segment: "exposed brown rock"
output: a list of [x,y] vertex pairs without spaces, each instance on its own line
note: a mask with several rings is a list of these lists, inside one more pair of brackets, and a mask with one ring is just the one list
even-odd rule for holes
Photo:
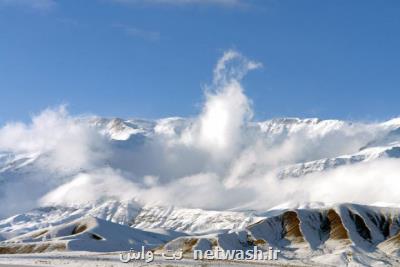
[[15,244],[11,244],[4,246],[0,246],[0,254],[19,254],[36,253],[40,253],[54,251],[65,251],[67,246],[63,243],[54,243],[50,242],[48,243],[37,243]]
[[47,232],[48,234],[48,230],[44,230],[33,234],[32,237],[33,238],[37,238],[46,234]]
[[349,239],[349,236],[347,231],[344,226],[340,217],[335,210],[331,209],[329,209],[327,213],[327,217],[329,222],[329,238],[334,240],[338,240]]
[[399,218],[398,216],[393,216],[393,214],[390,218],[389,235],[389,236],[393,236],[398,234],[399,232],[400,227]]
[[87,228],[87,226],[83,224],[80,224],[76,226],[73,230],[71,234],[73,235],[84,232]]
[[183,253],[187,253],[192,251],[194,246],[197,244],[198,240],[197,238],[192,238],[188,239],[184,241],[182,251],[183,249]]
[[400,250],[400,232],[390,238],[379,244],[378,247],[386,253],[390,254],[394,254],[395,252],[397,255]]
[[253,243],[253,244],[257,246],[258,245],[262,245],[266,244],[266,241],[261,239],[256,239],[258,240],[254,240]]
[[296,243],[300,242],[304,242],[303,234],[301,233],[300,226],[300,221],[298,217],[296,212],[292,211],[286,211],[282,216],[282,224],[284,232],[283,234],[284,238]]
[[397,246],[400,250],[400,233],[397,233],[397,234],[390,238],[385,241],[385,243],[390,243],[395,246]]

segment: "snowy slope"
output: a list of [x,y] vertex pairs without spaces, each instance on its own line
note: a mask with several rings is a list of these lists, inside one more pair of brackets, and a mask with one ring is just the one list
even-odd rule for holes
[[199,209],[192,209],[172,207],[162,207],[158,206],[154,207],[148,206],[141,209],[140,213],[135,218],[132,225],[139,228],[162,228],[185,232],[191,234],[202,233],[206,233],[218,231],[225,229],[232,229],[239,230],[244,228],[248,225],[262,219],[263,217],[257,215],[253,212],[214,211],[203,210]]
[[[145,234],[157,232],[162,236],[178,231],[190,235],[180,237],[166,244],[164,248],[211,248],[217,244],[222,248],[246,249],[253,244],[263,247],[269,244],[281,248],[285,257],[308,263],[321,262],[336,265],[387,262],[395,266],[399,255],[399,211],[394,208],[380,208],[347,204],[340,204],[330,209],[294,209],[269,211],[240,203],[233,209],[240,211],[224,210],[224,201],[245,198],[254,191],[223,191],[222,196],[215,196],[214,188],[225,190],[233,185],[223,180],[236,170],[242,181],[241,187],[245,187],[249,182],[246,177],[263,177],[275,172],[280,180],[301,180],[303,176],[321,173],[342,167],[388,159],[400,159],[400,120],[396,119],[381,123],[354,123],[336,120],[286,118],[245,124],[243,132],[244,139],[255,141],[240,145],[247,146],[243,153],[214,162],[209,160],[208,147],[190,147],[190,140],[185,139],[188,130],[193,124],[193,119],[171,118],[151,121],[130,119],[80,118],[79,122],[89,129],[90,134],[100,134],[101,144],[88,142],[95,153],[76,162],[67,149],[67,158],[72,158],[71,163],[59,165],[54,163],[59,155],[52,150],[0,151],[0,197],[10,197],[9,188],[14,186],[18,201],[13,198],[3,208],[0,223],[0,241],[42,244],[41,242],[52,243],[37,250],[44,251],[60,249],[106,251],[120,244],[121,249],[127,248],[131,243],[125,243],[124,235],[130,235],[135,244],[141,245]],[[215,204],[220,210],[181,208],[169,204],[161,205],[157,198],[176,194],[183,206],[199,189],[205,202]],[[77,190],[72,186],[77,184],[79,188],[89,189],[87,194],[80,194],[78,200],[91,195],[95,201],[84,201],[75,203],[63,201]],[[91,232],[80,233],[72,242],[70,235],[58,234],[70,230],[81,220]],[[271,193],[268,182],[257,186],[262,195],[280,195],[279,189]],[[145,190],[149,190],[144,201],[131,194],[127,181],[135,181],[134,191],[140,196]],[[110,242],[102,246],[93,245],[99,240],[89,238],[92,232]],[[179,191],[173,191],[175,184],[181,185],[181,189],[192,188],[187,195],[179,195]],[[237,165],[235,160],[247,155],[247,151],[263,147]],[[122,234],[114,240],[107,232],[109,228]],[[167,239],[158,236],[152,244],[163,245]],[[106,190],[118,181],[118,188],[110,195]],[[49,232],[49,236],[34,237],[44,229]],[[279,153],[286,148],[289,152],[275,161]],[[42,201],[51,194],[54,203]],[[33,190],[21,191],[19,184]],[[67,186],[71,191],[56,190]],[[67,192],[60,197],[53,192]],[[201,176],[212,172],[211,178]],[[262,200],[248,203],[263,204]],[[96,219],[85,219],[88,214]],[[272,157],[263,151],[272,151]],[[117,179],[108,184],[107,179]],[[122,195],[128,197],[121,200]]]
[[[304,264],[308,266],[322,265],[347,266],[397,266],[400,262],[399,254],[400,248],[399,236],[400,230],[400,209],[350,204],[339,204],[330,208],[314,209],[307,208],[266,211],[267,217],[255,216],[253,212],[225,212],[171,208],[147,207],[138,212],[132,219],[133,224],[129,227],[123,220],[120,224],[83,215],[79,218],[66,222],[58,222],[57,226],[45,227],[38,225],[30,230],[26,228],[25,232],[0,243],[0,251],[8,253],[20,253],[62,251],[113,251],[135,249],[140,249],[142,245],[148,248],[155,248],[157,255],[167,250],[178,251],[182,249],[188,257],[196,249],[203,250],[219,248],[224,251],[231,250],[244,251],[251,250],[255,246],[267,252],[270,246],[281,250],[278,264]],[[58,208],[58,212],[52,216],[62,218],[68,210]],[[14,217],[14,222],[9,228],[15,227],[20,230],[27,221],[19,225]],[[33,221],[33,213],[18,216],[21,218],[30,216]],[[186,235],[181,232],[173,229],[186,230]],[[108,213],[109,218],[113,218],[112,213]],[[106,214],[100,211],[99,216]],[[111,206],[116,203],[107,203]],[[105,210],[103,207],[96,210]],[[37,217],[39,211],[35,211]]]
[[55,226],[70,222],[88,215],[101,219],[120,224],[126,225],[130,225],[139,212],[138,204],[132,203],[124,203],[113,201],[108,201],[99,205],[89,205],[77,207],[46,207],[35,209],[29,212],[12,216],[12,217],[4,219],[0,221],[0,236],[11,238],[23,234],[39,229]]
[[298,177],[306,175],[312,173],[317,172],[321,172],[327,170],[336,168],[341,166],[364,162],[369,162],[377,159],[388,158],[400,158],[400,142],[395,142],[388,146],[381,146],[375,147],[369,146],[356,153],[348,155],[343,155],[336,157],[332,158],[328,158],[286,166],[282,167],[278,174],[280,178],[294,177]]
[[162,207],[158,206],[138,208],[136,203],[126,203],[113,201],[109,201],[98,205],[91,205],[79,207],[48,207],[36,209],[29,212],[13,216],[0,221],[0,234],[5,240],[40,229],[65,224],[88,215],[108,221],[141,229],[165,229],[192,234],[197,233],[214,232],[226,229],[233,229],[238,230],[266,217],[258,216],[253,212],[212,211],[197,209],[192,209],[172,207]]
[[256,246],[266,252],[270,246],[281,249],[281,256],[280,263],[315,265],[329,264],[335,266],[397,266],[400,262],[399,254],[400,248],[399,236],[400,216],[400,209],[382,208],[350,204],[341,204],[328,209],[309,209],[283,210],[281,214],[270,217],[248,226],[240,231],[224,231],[220,233],[179,237],[167,243],[159,252],[167,250],[182,250],[189,254],[196,250],[209,250],[218,247],[223,250],[240,250],[244,251],[251,250]]
[[166,232],[163,234],[145,231],[103,220],[89,216],[86,216],[71,222],[63,224],[53,227],[45,228],[30,232],[20,236],[9,239],[0,246],[1,253],[30,253],[51,251],[55,250],[109,252],[114,251],[131,250],[129,249],[140,250],[143,246],[147,249],[156,247],[180,235],[178,232]]

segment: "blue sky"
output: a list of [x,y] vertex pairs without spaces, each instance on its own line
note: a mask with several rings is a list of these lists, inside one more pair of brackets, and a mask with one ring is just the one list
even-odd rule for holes
[[203,99],[202,85],[211,82],[213,65],[226,49],[236,49],[246,56],[263,63],[264,67],[249,74],[244,81],[247,95],[253,100],[256,120],[287,116],[333,118],[356,120],[381,120],[399,115],[400,81],[400,2],[395,0],[373,1],[363,0],[129,0],[0,0],[0,123],[12,120],[26,120],[32,115],[47,107],[67,103],[72,114],[91,113],[106,116],[153,118],[172,116],[191,116],[198,113]]

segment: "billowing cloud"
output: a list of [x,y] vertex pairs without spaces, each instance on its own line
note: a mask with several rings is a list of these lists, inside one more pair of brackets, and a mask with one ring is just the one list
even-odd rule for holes
[[[247,72],[261,67],[260,63],[248,59],[236,51],[226,51],[214,67],[214,79],[205,89],[205,101],[199,114],[192,118],[170,118],[147,122],[141,121],[130,129],[119,120],[110,121],[90,117],[70,116],[65,107],[46,110],[32,118],[32,123],[8,123],[0,129],[0,162],[5,168],[0,174],[2,185],[0,189],[1,214],[9,214],[42,205],[71,205],[102,202],[109,199],[125,201],[134,201],[143,205],[172,205],[196,208],[217,209],[268,209],[278,206],[290,207],[312,203],[356,202],[365,204],[388,203],[399,204],[397,191],[400,169],[400,159],[379,156],[382,149],[390,149],[400,142],[398,134],[399,122],[395,120],[387,123],[362,123],[352,122],[287,119],[256,122],[252,120],[252,107],[241,82]],[[295,176],[282,177],[282,172],[298,168]],[[6,171],[10,164],[16,171]]]
[[206,90],[206,100],[202,112],[196,120],[192,127],[188,128],[183,134],[183,141],[187,144],[200,147],[210,152],[210,156],[223,157],[231,157],[241,145],[243,128],[252,117],[251,104],[249,100],[246,96],[240,82],[243,77],[248,71],[261,67],[261,64],[247,59],[235,51],[230,50],[226,52],[218,62],[214,70],[214,78],[212,86]]
[[79,118],[74,118],[68,115],[65,105],[55,109],[48,109],[33,118],[31,124],[18,123],[9,123],[0,129],[0,151],[3,151],[15,154],[35,154],[48,155],[47,167],[75,169],[86,168],[94,165],[106,156],[107,152],[106,145],[100,134],[93,129],[84,124],[79,122]]

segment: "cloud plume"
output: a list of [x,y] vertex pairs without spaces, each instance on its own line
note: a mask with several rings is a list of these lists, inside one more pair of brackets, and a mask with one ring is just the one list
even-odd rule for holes
[[396,191],[400,169],[399,158],[400,124],[398,120],[381,123],[346,122],[333,120],[303,119],[288,118],[257,122],[252,120],[251,100],[247,96],[241,82],[247,72],[260,68],[262,64],[248,59],[236,51],[230,50],[223,54],[214,69],[212,82],[205,89],[205,100],[201,112],[193,118],[167,118],[154,121],[107,119],[69,115],[65,107],[48,109],[33,117],[31,123],[9,123],[0,128],[0,199],[2,203],[0,215],[6,215],[44,205],[77,205],[102,202],[111,199],[123,201],[134,201],[143,205],[171,205],[210,209],[257,209],[264,210],[279,206],[291,207],[318,203],[355,202],[368,204],[383,203],[398,204]]

